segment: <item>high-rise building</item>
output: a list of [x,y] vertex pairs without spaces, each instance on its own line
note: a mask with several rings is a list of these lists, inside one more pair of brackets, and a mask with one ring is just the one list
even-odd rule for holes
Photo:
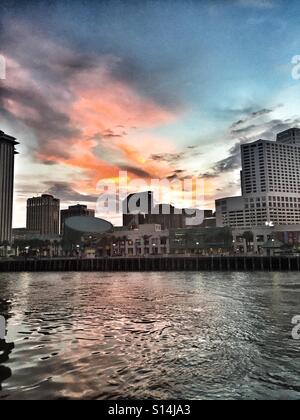
[[18,143],[15,138],[7,135],[2,131],[0,131],[0,243],[7,242],[11,242],[12,236],[12,226],[13,204],[14,178],[14,164],[16,151],[15,147]]
[[76,204],[78,205],[69,206],[69,208],[67,209],[61,210],[61,234],[65,233],[64,232],[64,228],[65,220],[72,217],[83,216],[91,217],[95,217],[95,210],[89,209],[88,209],[86,205]]
[[34,197],[27,200],[27,229],[31,231],[37,231],[41,235],[59,235],[59,230],[60,226],[59,222],[60,216],[60,200],[51,195],[45,194],[40,197]]
[[277,135],[277,141],[259,140],[255,142],[241,146],[242,162],[241,182],[242,186],[242,196],[216,200],[217,226],[248,227],[271,225],[293,225],[300,224],[300,129],[291,129]]
[[288,144],[300,144],[300,129],[298,128],[292,128],[278,134],[277,137],[277,142]]

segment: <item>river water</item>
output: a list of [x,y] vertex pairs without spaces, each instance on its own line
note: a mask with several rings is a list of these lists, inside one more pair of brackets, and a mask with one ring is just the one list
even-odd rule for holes
[[0,313],[7,318],[7,335],[4,341],[0,341],[0,399],[62,399],[67,398],[112,399],[300,399],[300,341],[292,339],[292,318],[300,313],[300,279],[298,273],[116,273],[112,274],[92,273],[41,273],[0,274]]

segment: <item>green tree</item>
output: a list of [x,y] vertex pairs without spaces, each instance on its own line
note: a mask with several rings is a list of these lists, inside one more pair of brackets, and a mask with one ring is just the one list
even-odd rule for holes
[[242,238],[245,239],[246,243],[246,247],[248,253],[249,252],[251,251],[251,244],[252,244],[254,239],[254,235],[253,232],[249,231],[247,231],[243,233]]

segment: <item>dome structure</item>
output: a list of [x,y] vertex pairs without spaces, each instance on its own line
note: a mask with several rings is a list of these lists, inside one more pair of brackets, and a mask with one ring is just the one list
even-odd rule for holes
[[109,222],[105,220],[98,218],[86,216],[75,216],[65,220],[63,238],[63,248],[66,250],[72,250],[88,240],[100,239],[102,235],[111,232],[113,229],[113,225]]
[[65,224],[66,228],[75,232],[82,234],[101,234],[109,232],[113,227],[111,223],[103,219],[93,217],[83,216],[77,216],[66,219]]

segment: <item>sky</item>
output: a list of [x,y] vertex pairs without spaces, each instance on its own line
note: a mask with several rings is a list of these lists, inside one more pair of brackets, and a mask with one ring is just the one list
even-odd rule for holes
[[6,61],[6,78],[0,81],[0,129],[20,141],[16,162],[14,227],[26,226],[26,198],[48,192],[61,199],[62,208],[72,204],[82,203],[95,208],[99,190],[96,185],[104,179],[117,180],[120,171],[127,171],[129,180],[142,179],[148,183],[153,179],[183,180],[197,177],[205,181],[205,208],[214,208],[214,199],[240,194],[240,145],[260,138],[274,140],[277,133],[291,127],[300,127],[300,81],[292,77],[293,57],[300,54],[299,0],[220,0],[84,1],[16,1],[0,0],[0,54]]

